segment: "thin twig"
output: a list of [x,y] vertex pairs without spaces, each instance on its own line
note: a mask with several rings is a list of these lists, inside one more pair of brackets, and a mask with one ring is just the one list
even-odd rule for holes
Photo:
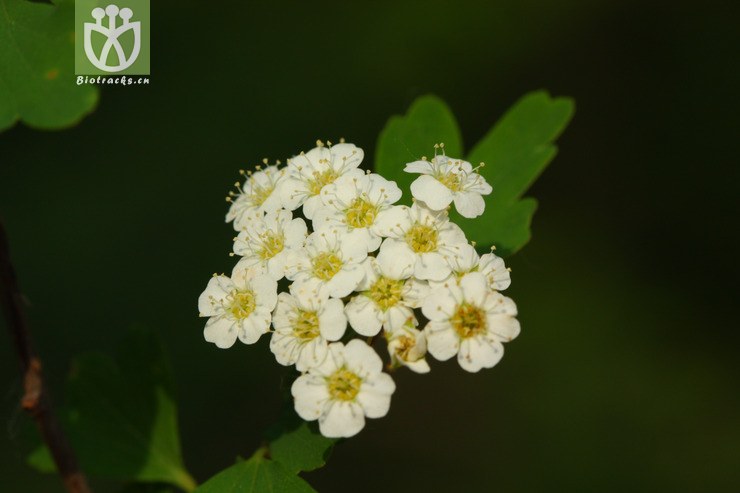
[[42,364],[31,343],[30,329],[24,308],[25,301],[19,289],[16,276],[10,259],[8,238],[1,220],[0,222],[0,302],[20,361],[24,384],[24,394],[21,400],[22,407],[36,422],[43,439],[50,451],[60,475],[68,492],[73,493],[92,493],[86,478],[79,468],[76,457],[61,429],[52,409],[43,381]]

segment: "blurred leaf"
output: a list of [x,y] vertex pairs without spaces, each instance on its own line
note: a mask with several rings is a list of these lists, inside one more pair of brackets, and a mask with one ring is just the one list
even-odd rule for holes
[[404,193],[401,203],[411,204],[410,184],[418,176],[403,172],[406,163],[418,160],[423,156],[432,157],[435,143],[444,143],[446,152],[454,157],[462,155],[462,141],[461,134],[454,116],[445,102],[433,95],[426,95],[416,99],[404,116],[395,115],[390,118],[377,140],[374,170],[389,180],[395,180]]
[[[66,387],[67,404],[64,410],[63,423],[84,470],[92,476],[148,482],[168,482],[189,491],[196,485],[183,466],[177,424],[176,406],[172,396],[172,385],[170,373],[160,342],[152,332],[133,329],[127,336],[115,360],[103,354],[87,354],[76,359]],[[31,465],[44,472],[55,470],[46,448],[42,447],[33,452],[29,459]]]
[[480,171],[493,188],[492,194],[486,198],[486,210],[482,216],[474,219],[465,219],[456,214],[452,214],[453,221],[460,225],[471,240],[477,241],[480,246],[496,245],[498,254],[505,256],[514,253],[529,241],[531,220],[537,205],[534,199],[519,200],[557,153],[557,148],[552,142],[561,134],[572,117],[574,110],[573,100],[566,98],[551,98],[545,91],[537,91],[524,96],[510,109],[468,155],[467,160],[476,165],[481,162],[487,163]]
[[122,488],[118,493],[177,493],[178,490],[170,485],[162,483],[129,483]]
[[98,89],[89,85],[76,86],[74,70],[74,0],[58,0],[55,5],[19,0],[0,0],[0,92],[0,131],[8,128],[20,119],[29,126],[50,129],[73,125],[94,108],[98,97]]
[[195,490],[195,493],[310,493],[315,491],[309,484],[277,462],[264,458],[265,449],[260,449],[249,460],[240,462],[220,472]]
[[285,418],[279,426],[267,433],[271,458],[280,463],[288,470],[295,473],[302,471],[310,471],[324,466],[336,440],[324,437],[316,428],[315,423],[310,424],[297,417],[290,406],[290,416]]

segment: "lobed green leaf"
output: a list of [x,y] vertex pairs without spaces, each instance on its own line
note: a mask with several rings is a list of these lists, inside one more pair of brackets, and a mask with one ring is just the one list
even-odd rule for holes
[[264,457],[265,449],[260,449],[248,460],[242,461],[220,472],[195,490],[195,493],[311,493],[316,491],[301,478],[288,470],[280,463]]

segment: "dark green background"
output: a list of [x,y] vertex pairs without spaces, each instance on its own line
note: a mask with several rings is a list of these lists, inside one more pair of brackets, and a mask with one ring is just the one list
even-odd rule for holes
[[[185,461],[200,482],[253,449],[279,409],[281,372],[264,341],[223,351],[204,342],[195,302],[212,272],[230,270],[231,227],[223,223],[223,198],[238,169],[266,157],[283,159],[321,139],[344,137],[364,148],[371,164],[376,137],[389,115],[404,111],[416,96],[432,91],[447,100],[459,118],[468,149],[519,96],[539,87],[576,98],[577,116],[561,139],[559,156],[529,193],[541,200],[529,246],[509,260],[523,330],[498,367],[471,376],[452,363],[434,364],[431,375],[397,374],[398,389],[389,415],[337,448],[325,469],[305,476],[321,492],[432,491],[740,492],[740,407],[737,316],[738,118],[738,12],[727,8],[734,2],[528,1],[487,2],[153,2],[151,86],[105,87],[99,108],[79,126],[62,132],[39,132],[20,126],[0,135],[0,211],[9,231],[17,270],[32,307],[35,336],[58,401],[70,357],[85,350],[111,350],[129,325],[137,321],[157,328],[168,347],[176,373]],[[22,390],[8,336],[0,335],[0,380],[3,438],[0,442],[0,491],[62,491],[56,476],[39,476],[23,464],[28,447],[17,402]],[[112,491],[112,484],[95,482],[99,491]]]

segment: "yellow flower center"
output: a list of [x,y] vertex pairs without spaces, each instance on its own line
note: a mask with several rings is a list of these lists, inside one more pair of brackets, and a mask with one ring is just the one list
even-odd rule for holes
[[323,252],[312,259],[313,273],[319,279],[326,281],[330,280],[342,267],[342,262],[336,254],[332,252]]
[[333,183],[336,179],[338,177],[336,173],[333,169],[328,169],[320,173],[318,172],[314,172],[312,180],[308,181],[308,188],[311,195],[318,195],[323,187],[328,184]]
[[436,175],[435,178],[441,183],[449,189],[455,192],[458,192],[462,190],[462,179],[459,174],[448,171],[447,173]]
[[293,324],[293,333],[295,337],[305,342],[307,342],[314,339],[320,335],[319,326],[319,320],[316,312],[308,311],[299,311],[298,315]]
[[269,231],[262,236],[262,248],[259,253],[260,257],[266,260],[272,258],[283,250],[284,246],[284,235]]
[[231,294],[231,303],[229,310],[234,317],[239,320],[242,320],[248,317],[256,308],[255,296],[253,291],[248,290],[244,291],[233,291]]
[[450,323],[457,334],[463,339],[473,337],[482,334],[486,332],[486,316],[482,309],[468,303],[462,303],[450,319]]
[[274,187],[271,186],[267,187],[253,186],[251,190],[251,200],[254,205],[259,206],[263,204],[268,197],[273,193]]
[[415,339],[409,336],[404,335],[397,338],[398,345],[395,351],[400,360],[409,361],[411,351],[415,345]]
[[328,387],[330,396],[333,400],[350,401],[354,400],[360,390],[362,384],[362,380],[359,376],[343,367],[339,369],[327,378]]
[[372,286],[366,294],[384,311],[398,303],[402,296],[402,290],[405,283],[401,280],[394,280],[383,277],[380,277]]
[[429,226],[416,223],[408,230],[405,237],[407,243],[415,253],[425,253],[435,251],[437,248],[438,234],[437,230]]
[[364,228],[372,225],[378,212],[376,207],[362,198],[356,198],[346,211],[347,224],[355,228]]

